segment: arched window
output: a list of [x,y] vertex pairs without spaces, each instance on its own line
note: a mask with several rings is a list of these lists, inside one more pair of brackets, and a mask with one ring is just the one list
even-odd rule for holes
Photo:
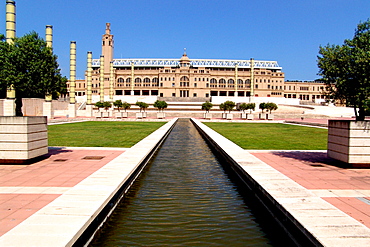
[[145,78],[143,82],[144,82],[144,85],[142,86],[146,87],[150,87],[150,79],[149,78]]
[[117,80],[116,87],[123,87],[124,85],[124,79],[122,78],[118,78]]
[[181,86],[185,87],[189,87],[189,78],[186,76],[182,76],[180,79],[180,88]]
[[220,79],[219,82],[219,87],[224,88],[226,87],[226,80],[224,79]]
[[155,77],[155,78],[152,79],[152,87],[158,87],[159,85],[159,79]]
[[126,81],[126,87],[130,87],[131,85],[131,78],[127,78]]
[[141,82],[142,82],[141,78],[135,78],[135,87],[141,87]]
[[210,80],[210,87],[212,88],[216,88],[217,86],[217,80],[213,78]]
[[234,86],[234,80],[233,79],[229,79],[228,82],[228,86],[229,88],[233,88]]

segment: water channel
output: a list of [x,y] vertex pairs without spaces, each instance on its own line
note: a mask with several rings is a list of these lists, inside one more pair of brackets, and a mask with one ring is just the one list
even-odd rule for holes
[[97,237],[89,246],[274,246],[283,244],[269,235],[253,214],[246,197],[242,194],[240,189],[225,171],[196,129],[188,119],[180,119],[155,156],[139,178],[133,185],[124,199],[116,209]]

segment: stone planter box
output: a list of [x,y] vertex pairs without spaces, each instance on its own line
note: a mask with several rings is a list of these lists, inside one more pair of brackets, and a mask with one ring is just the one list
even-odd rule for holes
[[227,115],[227,113],[222,113],[222,119],[226,119]]
[[212,118],[212,114],[210,113],[204,113],[204,119],[211,119]]
[[27,163],[28,160],[44,155],[48,153],[48,144],[47,121],[47,117],[43,116],[25,117],[10,116],[8,117],[0,117],[0,163]]
[[264,120],[267,118],[267,114],[265,113],[260,113],[259,115],[259,119]]
[[165,117],[165,113],[163,112],[157,112],[157,118],[160,119],[164,119]]
[[247,114],[245,113],[241,113],[241,119],[246,119],[247,118]]
[[370,121],[341,120],[329,120],[328,125],[328,147],[327,152],[328,156],[337,160],[350,164],[354,166],[363,166],[370,167]]
[[233,114],[229,113],[226,114],[226,119],[228,120],[232,120],[233,118]]
[[102,111],[102,117],[105,118],[109,118],[110,116],[110,112],[108,111]]
[[252,114],[247,114],[247,120],[253,120],[254,119],[254,115]]
[[119,111],[121,112],[115,112],[115,117],[118,118],[127,118],[128,117],[128,113],[127,112],[123,112]]
[[137,112],[136,114],[136,118],[140,119],[145,118],[146,118],[147,115],[146,112]]
[[273,120],[274,118],[274,114],[266,114],[267,116],[268,121],[269,120]]

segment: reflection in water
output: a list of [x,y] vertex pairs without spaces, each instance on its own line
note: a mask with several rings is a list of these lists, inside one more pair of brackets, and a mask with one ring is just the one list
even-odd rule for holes
[[115,211],[111,219],[103,229],[100,235],[91,246],[267,246],[271,244],[256,222],[254,217],[238,192],[236,187],[229,179],[205,142],[188,119],[180,119],[147,169],[134,184],[121,204]]

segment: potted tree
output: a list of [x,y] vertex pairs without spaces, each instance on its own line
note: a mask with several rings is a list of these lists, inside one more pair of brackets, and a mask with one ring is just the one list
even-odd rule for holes
[[147,103],[143,102],[136,102],[136,105],[139,106],[140,110],[141,111],[136,113],[136,118],[146,118],[146,114],[145,109],[146,109],[150,106]]
[[132,105],[126,102],[123,102],[122,104],[122,108],[126,111],[122,113],[122,117],[125,118],[129,117],[128,116],[128,114],[127,110],[130,109],[131,106]]
[[94,110],[94,116],[98,118],[101,118],[103,113],[102,109],[104,108],[103,103],[104,102],[99,101],[95,103],[94,106],[95,106],[93,110]]
[[220,110],[221,110],[225,111],[222,113],[222,119],[226,119],[226,108],[224,103],[221,103],[219,106]]
[[266,119],[266,113],[264,113],[264,111],[266,108],[266,103],[263,102],[259,104],[259,109],[261,109],[261,113],[259,115],[259,119],[263,119],[262,120]]
[[274,118],[274,114],[273,116],[272,111],[277,110],[278,108],[278,107],[275,103],[271,102],[269,102],[265,104],[266,110],[271,112],[268,114],[267,115],[267,119],[269,120],[273,120]]
[[212,114],[208,112],[210,111],[209,110],[213,107],[213,104],[211,102],[207,101],[206,102],[202,104],[202,110],[205,110],[204,117],[206,119],[210,119],[212,118]]
[[115,116],[118,118],[122,118],[122,113],[124,113],[120,111],[121,107],[122,109],[123,103],[121,100],[117,100],[113,102],[113,105],[117,108],[118,112],[115,112]]
[[247,106],[247,110],[250,110],[250,113],[247,114],[247,119],[249,120],[253,120],[254,116],[253,117],[252,111],[256,110],[255,109],[255,103],[248,103]]
[[229,111],[230,112],[226,114],[226,119],[229,120],[233,119],[233,114],[231,112],[236,105],[235,102],[231,101],[226,101],[224,102],[225,108],[225,109]]
[[112,106],[111,102],[106,101],[104,102],[103,103],[103,107],[105,111],[103,111],[103,113],[102,117],[109,117],[110,114],[109,113],[108,109]]
[[157,116],[157,118],[161,119],[165,118],[165,113],[162,111],[169,105],[164,101],[160,101],[158,100],[152,105],[158,109]]
[[320,47],[318,59],[319,74],[326,85],[327,94],[334,102],[338,102],[354,108],[355,119],[349,120],[336,119],[328,121],[328,140],[327,153],[329,157],[336,159],[354,166],[370,166],[370,121],[365,118],[367,109],[367,103],[370,98],[370,72],[369,68],[370,52],[370,18],[366,21],[358,24],[352,39],[346,39],[342,45],[328,45]]
[[242,111],[241,115],[241,119],[246,119],[246,115],[245,110],[249,108],[248,107],[247,103],[241,103],[239,106],[239,110]]

